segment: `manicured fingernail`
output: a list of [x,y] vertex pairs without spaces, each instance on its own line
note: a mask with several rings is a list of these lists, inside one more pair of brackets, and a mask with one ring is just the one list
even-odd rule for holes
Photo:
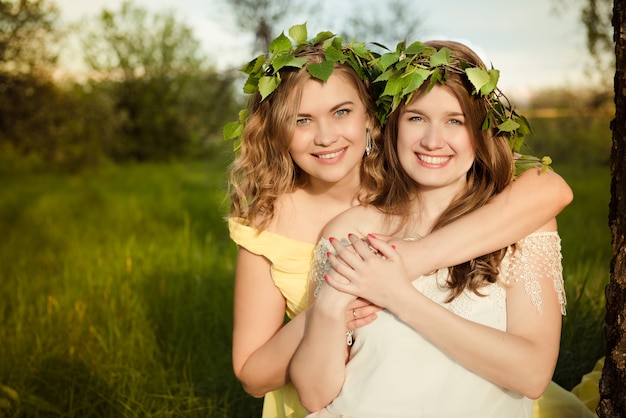
[[326,273],[323,277],[324,280],[327,281],[328,281],[328,276]]
[[392,243],[391,247],[395,250],[396,250],[396,245],[393,245]]
[[350,233],[348,234],[348,238],[350,238],[354,236],[354,234]]
[[368,233],[368,237],[371,238],[376,239],[378,238],[374,235],[370,233],[369,235]]
[[330,241],[331,243],[336,239],[334,237],[330,237],[329,239],[329,243]]
[[326,254],[327,258],[330,257],[331,253],[332,252],[327,252]]

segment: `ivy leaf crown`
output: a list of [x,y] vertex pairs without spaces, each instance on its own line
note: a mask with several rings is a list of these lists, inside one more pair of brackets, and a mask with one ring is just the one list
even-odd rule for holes
[[[373,58],[378,74],[373,81],[376,92],[377,116],[382,126],[391,113],[402,101],[409,102],[415,93],[428,81],[427,90],[438,84],[444,84],[449,73],[465,74],[473,88],[472,95],[482,97],[487,104],[487,114],[482,126],[483,130],[495,128],[498,135],[505,135],[513,153],[520,153],[524,143],[524,137],[532,132],[529,122],[525,117],[517,113],[506,96],[497,87],[500,71],[493,68],[489,69],[471,64],[458,57],[447,47],[437,49],[420,42],[415,42],[409,45],[405,41],[398,44],[395,51],[388,52]],[[551,163],[550,157],[537,158],[533,156],[522,155],[516,159],[515,176],[532,167],[541,166],[545,171]]]
[[[313,39],[308,39],[306,23],[291,26],[288,31],[289,36],[282,33],[270,43],[268,54],[261,54],[239,69],[248,76],[243,88],[243,92],[250,95],[259,94],[262,101],[272,94],[281,83],[281,70],[304,68],[308,58],[297,55],[304,49],[311,46],[319,45],[323,51],[325,59],[323,62],[307,64],[306,69],[311,76],[324,82],[328,81],[336,63],[348,63],[362,80],[369,82],[375,78],[377,69],[375,65],[377,55],[366,48],[364,43],[351,42],[345,44],[342,38],[329,31],[319,32]],[[225,140],[234,140],[235,152],[240,148],[240,137],[243,131],[247,115],[246,109],[242,109],[239,113],[238,121],[228,123],[224,126],[223,135]]]

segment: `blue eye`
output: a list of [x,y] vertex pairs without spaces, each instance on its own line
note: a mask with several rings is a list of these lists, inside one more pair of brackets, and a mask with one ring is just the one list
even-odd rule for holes
[[335,115],[340,117],[343,116],[347,115],[350,111],[347,109],[340,109],[335,112]]
[[307,118],[299,118],[301,119],[297,119],[296,122],[297,125],[301,125],[305,124],[309,122],[309,119]]

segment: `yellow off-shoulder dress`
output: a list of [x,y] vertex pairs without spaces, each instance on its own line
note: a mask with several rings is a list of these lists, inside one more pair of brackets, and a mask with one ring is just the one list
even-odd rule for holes
[[[298,241],[267,231],[260,231],[253,227],[246,226],[243,219],[236,218],[229,218],[230,237],[238,245],[253,253],[267,258],[271,263],[271,273],[273,282],[285,298],[286,304],[286,315],[291,319],[306,309],[307,303],[308,280],[315,244]],[[280,388],[265,394],[262,418],[302,418],[308,413],[300,404],[296,389],[290,383]]]

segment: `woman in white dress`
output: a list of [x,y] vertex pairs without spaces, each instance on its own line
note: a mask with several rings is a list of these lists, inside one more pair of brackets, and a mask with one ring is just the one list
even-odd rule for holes
[[[514,161],[510,141],[515,139],[515,130],[482,129],[488,119],[495,126],[517,116],[503,111],[494,70],[488,71],[477,55],[463,44],[446,41],[427,42],[428,49],[418,53],[422,67],[441,76],[441,82],[427,80],[416,91],[397,93],[401,99],[388,120],[383,146],[388,169],[387,182],[379,195],[368,204],[349,209],[327,225],[317,250],[313,275],[318,274],[317,299],[307,314],[304,337],[291,362],[290,373],[303,405],[317,417],[481,417],[532,417],[532,400],[541,396],[551,380],[558,355],[562,314],[565,310],[559,238],[554,221],[510,247],[425,276],[409,277],[402,259],[392,246],[368,232],[415,240],[482,206],[514,180]],[[374,322],[356,330],[345,332],[345,306],[359,296],[383,308]],[[397,62],[391,77],[410,74],[406,66]],[[432,60],[433,55],[440,57],[451,51],[453,59],[445,65]],[[476,84],[476,75],[488,79],[483,91]],[[343,237],[350,233],[351,246],[332,237]],[[411,55],[406,50],[399,61]],[[467,65],[479,72],[465,71]]]

